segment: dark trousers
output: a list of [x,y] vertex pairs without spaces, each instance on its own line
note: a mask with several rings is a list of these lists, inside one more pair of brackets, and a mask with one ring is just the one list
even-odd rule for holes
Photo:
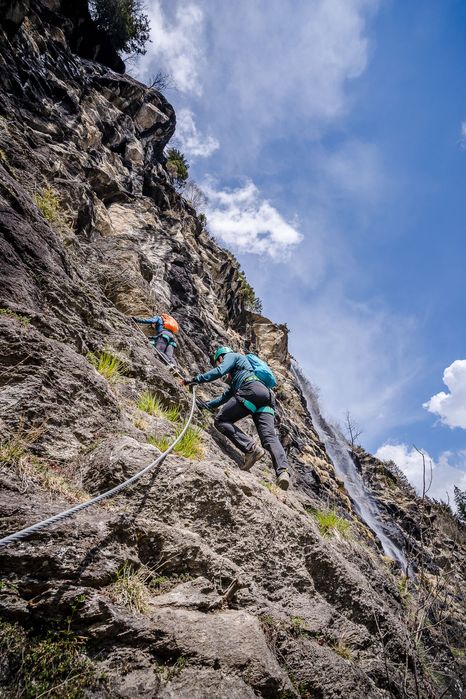
[[[174,355],[174,346],[170,343],[161,335],[154,337],[153,343],[154,347],[160,352],[165,355],[172,364],[177,364]],[[164,334],[168,334],[168,332],[164,330]]]
[[252,417],[263,448],[268,451],[271,456],[274,468],[277,476],[288,468],[287,457],[275,431],[274,416],[270,413],[253,413],[243,405],[242,400],[246,399],[254,404],[257,408],[267,406],[274,407],[274,398],[272,393],[261,381],[252,381],[243,384],[235,395],[225,403],[221,411],[215,418],[215,426],[219,431],[227,436],[234,445],[244,453],[251,450],[254,444],[253,440],[235,425],[237,421],[249,415]]

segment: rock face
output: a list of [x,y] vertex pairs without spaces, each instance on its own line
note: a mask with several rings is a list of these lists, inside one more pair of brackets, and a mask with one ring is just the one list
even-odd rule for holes
[[[202,445],[196,457],[176,452],[118,497],[0,550],[4,581],[0,584],[1,640],[0,685],[4,696],[177,697],[201,698],[304,697],[310,698],[461,697],[464,685],[464,532],[444,507],[417,498],[394,468],[358,450],[354,458],[400,543],[407,542],[416,576],[409,580],[382,553],[369,529],[358,518],[313,427],[290,368],[286,328],[247,310],[242,276],[234,256],[216,246],[191,207],[174,188],[164,166],[163,149],[175,130],[174,110],[159,93],[103,65],[122,66],[108,59],[91,31],[84,42],[82,22],[91,22],[84,3],[2,0],[0,88],[0,330],[0,496],[3,536],[43,519],[131,477],[160,454],[161,438],[173,439],[177,428],[166,409],[189,410],[191,395],[155,353],[130,317],[171,309],[182,327],[177,355],[182,373],[191,375],[207,368],[212,349],[218,342],[256,351],[271,364],[279,379],[277,422],[290,462],[292,487],[286,494],[276,488],[270,464],[265,458],[248,473],[238,470],[239,455],[214,428],[210,417],[194,414]],[[350,527],[345,537],[334,528],[325,536],[318,516],[330,508]],[[102,352],[120,361],[120,371],[106,379],[93,365]],[[154,416],[141,409],[140,396],[150,390],[161,403]],[[75,664],[67,676],[54,667],[53,648]],[[205,399],[219,392],[212,384],[198,393]]]

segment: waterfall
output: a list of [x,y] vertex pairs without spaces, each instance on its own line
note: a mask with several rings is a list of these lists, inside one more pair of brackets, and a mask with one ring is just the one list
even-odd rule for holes
[[391,537],[386,523],[383,521],[377,502],[368,491],[349,451],[348,444],[340,432],[327,423],[320,413],[318,398],[314,389],[296,362],[293,359],[291,368],[305,398],[308,410],[315,428],[324,445],[337,473],[343,480],[346,490],[352,501],[355,510],[365,524],[369,527],[379,540],[386,555],[396,560],[404,571],[408,571],[408,563],[402,550]]

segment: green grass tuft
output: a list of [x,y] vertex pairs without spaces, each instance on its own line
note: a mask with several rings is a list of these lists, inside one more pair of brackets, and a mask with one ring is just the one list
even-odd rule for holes
[[15,466],[19,463],[26,452],[25,446],[19,438],[0,439],[0,464]]
[[116,383],[122,380],[127,368],[124,362],[108,350],[104,350],[97,355],[91,352],[87,353],[87,359],[104,378],[111,383]]
[[158,438],[154,436],[149,436],[147,440],[148,443],[157,448],[162,452],[166,451],[170,445],[174,438],[162,437]]
[[294,630],[299,633],[300,632],[305,628],[306,624],[305,620],[302,618],[298,616],[294,616],[292,617],[291,618],[291,623]]
[[265,480],[259,480],[260,484],[264,487],[272,494],[276,496],[283,492],[279,487],[275,484]]
[[184,656],[180,656],[173,664],[168,664],[163,665],[159,662],[154,669],[157,674],[166,682],[168,682],[172,679],[178,676],[187,665],[187,661]]
[[313,516],[316,521],[320,531],[323,536],[330,536],[337,532],[344,538],[348,538],[350,534],[350,523],[346,520],[338,516],[334,510],[316,510],[309,508],[310,512],[308,513]]
[[398,583],[398,590],[400,595],[402,599],[406,598],[409,594],[409,579],[406,575],[402,575],[399,580]]
[[4,315],[15,319],[22,323],[22,324],[26,326],[30,323],[30,319],[25,316],[16,313],[7,308],[0,308],[0,315]]
[[145,391],[140,397],[136,406],[141,410],[151,415],[162,417],[172,422],[178,422],[180,415],[180,410],[178,406],[171,406],[166,408],[158,398],[152,393]]
[[266,615],[261,615],[259,618],[260,621],[264,626],[274,628],[280,625],[280,621],[276,619],[276,618],[269,614],[264,614]]
[[54,224],[60,221],[62,216],[60,202],[57,194],[51,187],[47,187],[40,193],[36,193],[34,196],[34,200],[42,215],[49,223]]
[[20,625],[0,622],[0,649],[3,661],[2,687],[7,690],[5,696],[35,699],[42,697],[49,699],[84,699],[88,695],[88,690],[98,690],[102,685],[103,677],[97,673],[94,665],[84,654],[85,639],[74,635],[70,630],[58,631],[50,631],[44,636],[36,636],[31,632],[27,633]]
[[[189,459],[203,459],[204,452],[200,430],[195,427],[189,427],[179,443],[174,448],[174,453]],[[153,436],[148,438],[148,442],[156,447],[162,452],[166,450],[169,446],[180,433],[184,427],[179,427],[176,432],[174,437],[170,437],[166,436],[159,438]]]

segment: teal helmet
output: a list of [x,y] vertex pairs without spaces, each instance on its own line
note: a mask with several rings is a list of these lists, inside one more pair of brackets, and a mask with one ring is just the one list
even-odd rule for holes
[[228,346],[220,346],[215,352],[213,356],[213,362],[214,366],[216,362],[219,357],[228,353],[231,353],[235,351],[230,347]]

